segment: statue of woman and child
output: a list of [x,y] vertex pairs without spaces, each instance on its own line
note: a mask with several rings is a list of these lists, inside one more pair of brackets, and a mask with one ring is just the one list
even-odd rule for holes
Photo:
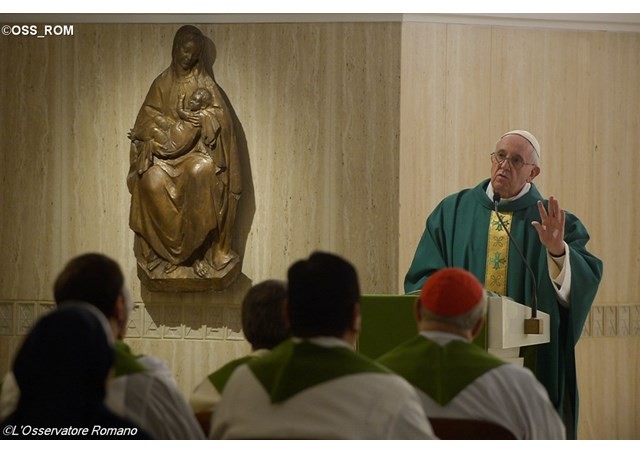
[[240,257],[232,248],[232,233],[242,187],[236,135],[230,108],[213,78],[206,70],[203,61],[204,37],[197,27],[186,25],[178,30],[173,41],[171,65],[154,80],[128,136],[131,140],[130,163],[127,184],[131,194],[130,227],[135,232],[134,251],[137,259],[139,276],[150,289],[183,290],[223,289],[229,286],[240,272]]

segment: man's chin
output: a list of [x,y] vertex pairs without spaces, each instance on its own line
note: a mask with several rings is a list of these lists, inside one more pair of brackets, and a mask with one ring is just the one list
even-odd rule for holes
[[502,198],[510,198],[509,193],[510,193],[508,189],[505,185],[498,183],[492,183],[492,185],[494,193],[498,193],[500,194]]
[[492,185],[495,191],[502,191],[500,192],[508,191],[508,178],[500,176],[496,176],[492,181]]

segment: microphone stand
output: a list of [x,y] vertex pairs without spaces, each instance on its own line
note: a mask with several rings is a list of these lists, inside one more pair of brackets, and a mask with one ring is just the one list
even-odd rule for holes
[[529,264],[511,234],[509,230],[504,223],[498,211],[498,204],[502,196],[498,193],[494,193],[493,199],[494,205],[494,209],[500,223],[506,232],[511,242],[514,246],[521,259],[525,265],[531,277],[533,283],[532,288],[531,318],[524,320],[524,334],[543,334],[543,324],[541,319],[537,318],[537,283],[533,272]]

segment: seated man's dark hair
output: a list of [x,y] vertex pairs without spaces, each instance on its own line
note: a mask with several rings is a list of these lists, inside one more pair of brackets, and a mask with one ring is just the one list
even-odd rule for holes
[[69,261],[57,278],[54,284],[54,294],[55,300],[58,305],[68,301],[81,301],[89,303],[97,307],[107,318],[111,318],[114,314],[115,303],[123,288],[124,277],[118,264],[113,260],[105,255],[94,253],[88,253],[76,257]]
[[290,336],[290,330],[285,314],[285,305],[287,298],[287,287],[285,281],[273,280],[267,280],[253,286],[244,297],[242,304],[242,323],[244,335],[254,350],[261,349],[272,349]]
[[360,293],[357,273],[353,265],[337,255],[315,251],[307,260],[301,260],[293,264],[288,271],[289,303],[289,315],[292,333],[297,337],[328,336],[341,337],[352,325],[354,313],[354,306],[359,303]]

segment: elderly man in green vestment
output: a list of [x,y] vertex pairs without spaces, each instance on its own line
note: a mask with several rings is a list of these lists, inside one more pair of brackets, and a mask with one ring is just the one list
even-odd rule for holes
[[[545,386],[554,405],[562,417],[567,429],[567,439],[576,438],[578,402],[575,356],[575,348],[602,277],[602,262],[585,248],[590,236],[585,227],[575,215],[562,209],[554,197],[545,200],[532,182],[539,173],[540,146],[536,138],[529,131],[515,130],[504,134],[496,144],[495,150],[491,155],[491,178],[483,181],[474,188],[466,189],[445,198],[430,215],[404,283],[406,293],[419,290],[429,276],[439,269],[447,267],[460,267],[468,270],[484,283],[486,288],[530,306],[532,302],[532,285],[536,285],[538,308],[551,316],[551,343],[522,348],[525,366],[533,370],[540,382]],[[504,227],[508,229],[536,275],[534,283],[515,247],[510,246]],[[502,222],[497,218],[493,194],[500,194],[498,206]]]

